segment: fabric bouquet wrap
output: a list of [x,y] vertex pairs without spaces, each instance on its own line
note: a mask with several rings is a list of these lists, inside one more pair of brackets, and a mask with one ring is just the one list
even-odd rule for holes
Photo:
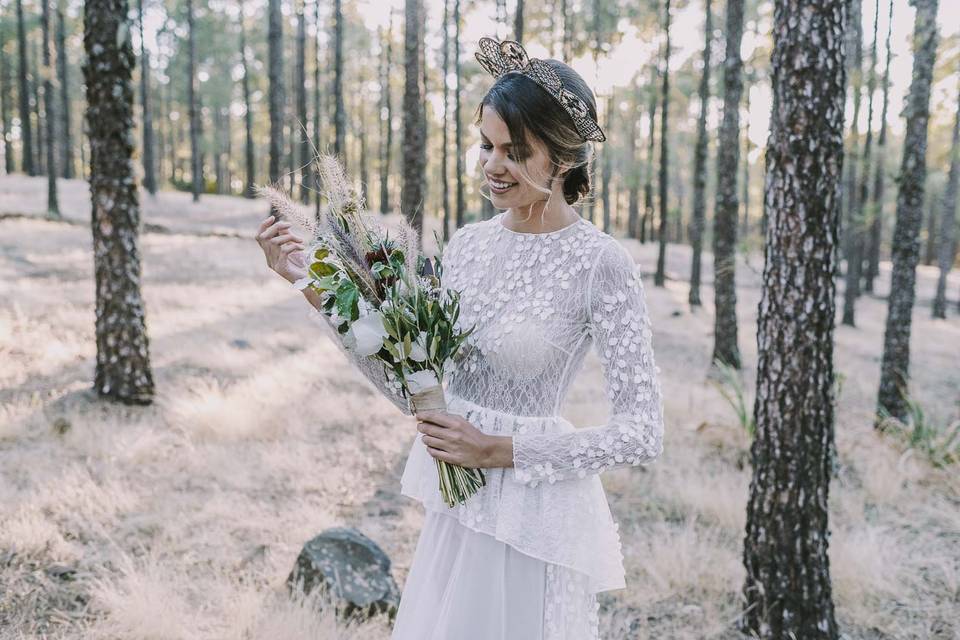
[[[269,200],[274,216],[294,219],[314,235],[306,252],[308,276],[295,283],[299,288],[310,287],[321,297],[322,311],[336,328],[345,347],[360,357],[373,358],[384,365],[386,377],[406,399],[412,412],[447,409],[442,383],[445,365],[453,358],[475,327],[462,331],[455,327],[460,311],[460,292],[442,286],[443,266],[439,257],[432,262],[419,251],[419,235],[404,219],[388,230],[379,217],[365,212],[363,197],[352,185],[336,157],[320,153],[314,158],[321,183],[320,195],[325,204],[311,215],[277,186],[259,187],[259,194]],[[458,466],[435,458],[439,476],[439,489],[447,506],[463,502],[486,484],[482,469]]]

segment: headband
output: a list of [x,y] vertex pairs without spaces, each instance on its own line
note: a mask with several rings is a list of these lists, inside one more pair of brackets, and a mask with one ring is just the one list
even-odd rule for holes
[[601,141],[607,139],[598,124],[590,115],[587,103],[579,96],[564,88],[557,72],[545,61],[535,58],[528,58],[527,53],[519,42],[507,40],[501,42],[489,37],[482,37],[479,42],[479,49],[474,55],[482,66],[497,79],[510,72],[520,73],[532,79],[549,92],[570,115],[578,132],[584,140]]

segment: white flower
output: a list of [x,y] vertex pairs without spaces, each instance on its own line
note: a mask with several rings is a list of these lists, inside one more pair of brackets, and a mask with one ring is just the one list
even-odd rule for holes
[[426,360],[428,355],[426,349],[427,335],[425,331],[421,331],[416,339],[411,346],[411,352],[409,356],[410,359],[416,362],[422,362]]
[[427,369],[418,371],[405,376],[408,388],[411,394],[417,394],[429,388],[440,384],[434,371]]
[[[374,312],[360,318],[352,324],[347,334],[353,345],[351,350],[364,357],[376,354],[382,348],[383,340],[388,335],[383,325],[383,316],[378,312]],[[345,344],[348,339],[345,335]]]

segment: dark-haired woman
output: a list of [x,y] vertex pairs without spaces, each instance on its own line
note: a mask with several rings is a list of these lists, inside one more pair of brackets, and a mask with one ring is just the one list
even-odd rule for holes
[[[594,95],[580,76],[562,61],[529,59],[519,43],[483,38],[476,58],[497,79],[479,105],[480,163],[493,205],[502,211],[489,220],[467,224],[456,231],[443,251],[445,284],[461,291],[461,326],[478,326],[446,375],[447,412],[417,413],[418,431],[402,476],[402,493],[423,502],[426,513],[394,625],[392,640],[588,640],[599,637],[597,592],[626,587],[620,539],[598,474],[608,468],[651,463],[663,450],[662,401],[640,271],[621,244],[578,215],[574,206],[590,193],[589,165],[593,141],[602,141]],[[604,423],[578,429],[558,414],[567,391],[592,344],[603,366],[611,417]],[[261,225],[260,242],[272,267],[292,282],[303,275],[300,239],[281,224],[267,220]],[[440,498],[434,458],[485,471],[486,486],[462,504],[449,509]],[[352,358],[405,414],[411,410],[379,365]],[[324,315],[311,308],[320,325],[329,326]]]

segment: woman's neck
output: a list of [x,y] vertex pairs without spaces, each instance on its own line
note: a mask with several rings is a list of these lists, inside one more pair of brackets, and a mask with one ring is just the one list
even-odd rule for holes
[[547,207],[547,201],[543,200],[533,202],[529,205],[506,209],[502,223],[510,230],[525,233],[547,233],[561,229],[575,222],[579,216],[575,209],[564,200],[562,195],[558,198],[555,193],[551,200],[551,206]]

